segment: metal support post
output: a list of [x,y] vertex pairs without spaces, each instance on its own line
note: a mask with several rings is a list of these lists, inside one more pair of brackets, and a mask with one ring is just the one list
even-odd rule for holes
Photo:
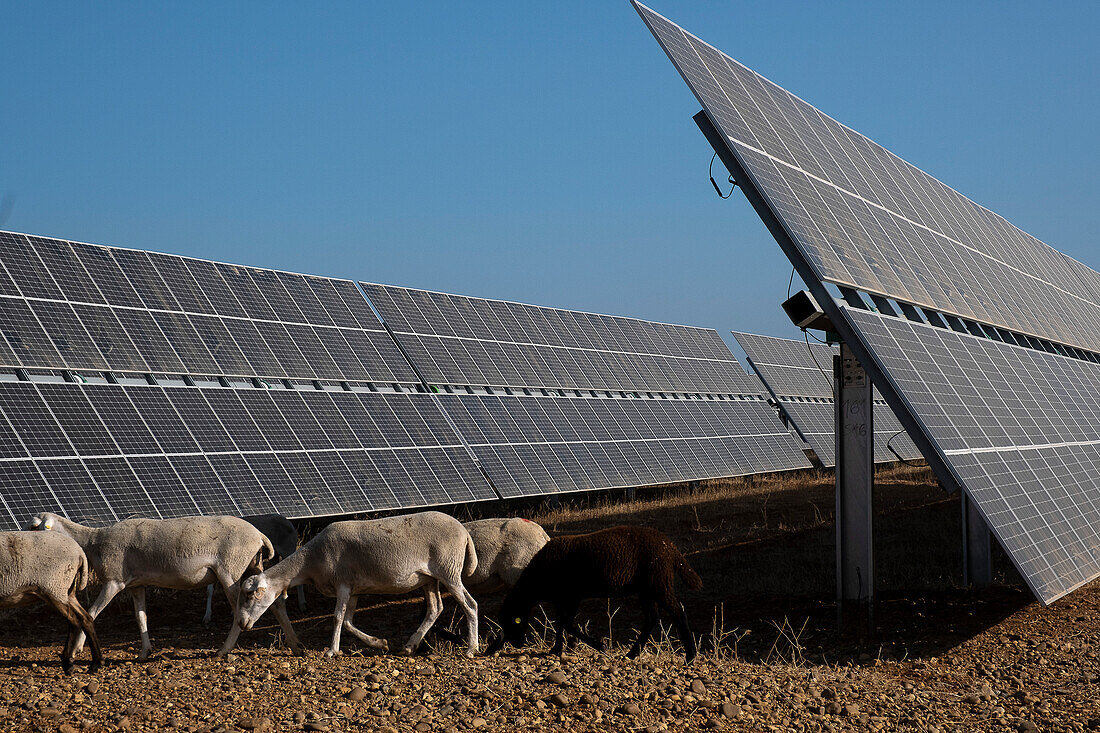
[[864,369],[847,345],[842,342],[839,356],[835,357],[836,410],[835,425],[836,447],[836,552],[838,621],[841,631],[870,639],[873,635],[874,565],[873,542],[873,485],[874,475],[873,444],[872,383]]
[[960,492],[961,498],[964,562],[964,584],[977,587],[986,586],[992,583],[991,533],[987,525],[974,506],[972,501],[965,492]]

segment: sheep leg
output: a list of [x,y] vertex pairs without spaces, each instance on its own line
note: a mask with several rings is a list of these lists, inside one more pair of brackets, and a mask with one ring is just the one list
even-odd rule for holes
[[579,603],[571,602],[563,609],[567,612],[562,612],[563,608],[559,607],[558,619],[559,635],[555,648],[558,655],[562,654],[563,648],[563,636],[560,632],[563,630],[600,652],[604,651],[604,645],[602,641],[580,631],[575,624],[575,617],[579,607]]
[[142,644],[142,648],[137,659],[142,660],[147,659],[151,650],[151,644],[148,633],[146,607],[146,593],[144,587],[139,587],[131,590],[132,597],[135,615],[141,637]]
[[74,593],[69,600],[69,606],[76,616],[81,629],[88,639],[93,661],[89,665],[88,672],[93,673],[101,667],[103,661],[101,649],[92,618],[88,612],[81,606]]
[[[91,607],[87,611],[91,618],[95,619],[117,594],[125,588],[125,584],[118,581],[107,581],[103,586],[98,597]],[[79,654],[82,650],[86,636],[85,632],[82,631],[78,636],[75,643],[74,654]]]
[[233,611],[233,617],[230,631],[224,643],[215,656],[219,658],[226,656],[235,646],[241,632],[239,602],[239,581],[234,580],[225,568],[219,565],[211,569],[221,585],[228,601]]
[[551,655],[561,656],[564,652],[564,637],[567,624],[571,624],[578,610],[578,604],[571,602],[564,603],[555,605],[555,618],[554,622],[555,634],[555,643],[550,652]]
[[[478,627],[479,617],[478,603],[460,581],[452,582],[443,581],[444,585],[465,613],[467,621],[467,638],[468,646],[467,657],[472,658],[476,655],[480,643]],[[440,595],[439,606],[439,611],[442,612],[442,599]]]
[[354,626],[353,622],[355,610],[357,605],[357,596],[352,595],[349,600],[344,622],[344,628],[369,647],[384,652],[388,652],[388,640],[377,638],[367,634]]
[[307,611],[305,592],[305,585],[298,585],[297,591],[299,610],[303,613]]
[[325,654],[328,657],[333,657],[340,654],[340,637],[347,609],[351,595],[349,586],[338,586],[337,593],[337,599],[334,614],[335,621],[332,641],[329,648]]
[[276,599],[274,611],[285,638],[293,653],[297,656],[304,656],[304,648],[295,633],[291,624],[286,608],[286,597],[285,594]]
[[695,639],[689,628],[684,606],[670,592],[668,596],[659,600],[661,607],[672,615],[685,649],[685,663],[690,664],[697,654],[697,649]]
[[403,649],[403,654],[410,655],[414,653],[429,630],[438,618],[442,611],[443,605],[438,581],[434,581],[423,587],[426,603],[426,612],[422,622],[406,643]]
[[204,625],[210,623],[212,618],[212,601],[214,594],[214,586],[212,583],[207,585],[207,594],[206,607],[202,622]]
[[634,659],[640,654],[645,645],[649,640],[658,620],[658,610],[655,602],[651,600],[644,602],[644,619],[638,636],[634,644],[626,656],[630,659]]
[[77,615],[68,603],[63,602],[53,597],[45,598],[58,612],[65,619],[69,626],[66,642],[61,655],[61,665],[63,672],[67,675],[71,673],[75,656],[74,648],[77,637],[81,630],[81,626]]
[[686,611],[682,604],[678,604],[679,608],[679,614],[675,617],[681,637],[682,642],[685,648],[685,663],[690,664],[697,655],[696,641],[688,625]]

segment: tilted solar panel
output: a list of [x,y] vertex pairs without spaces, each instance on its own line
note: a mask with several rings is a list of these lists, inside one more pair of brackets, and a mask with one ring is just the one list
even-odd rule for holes
[[864,311],[851,310],[850,314],[887,372],[894,387],[942,451],[944,458],[979,506],[1002,546],[1012,555],[1040,598],[1053,600],[1100,574],[1100,393],[1100,365]]
[[[745,351],[751,365],[803,438],[808,442],[825,466],[835,466],[835,404],[833,400],[833,358],[838,352],[836,348],[826,344],[793,340],[733,331],[734,336]],[[874,461],[878,463],[917,459],[922,455],[876,389],[874,393]]]
[[370,299],[428,383],[591,390],[744,393],[752,390],[744,371],[714,330],[596,314],[382,285],[362,283]]
[[309,379],[386,382],[418,382],[354,282],[225,264],[172,255],[71,242],[0,231],[0,367],[130,371],[170,374],[216,374],[274,379]]
[[581,397],[441,395],[443,403],[495,485],[504,497],[657,484],[810,467],[808,462],[764,402],[757,400],[620,399]]
[[733,335],[746,353],[754,370],[776,395],[833,398],[833,358],[838,352],[835,347],[825,344],[799,341],[734,331]]
[[636,1],[638,11],[711,118],[818,278],[1094,351],[1100,351],[1100,273],[1064,255],[729,57]]
[[442,403],[501,495],[514,496],[654,484],[810,467],[797,442],[780,426],[772,409],[763,398],[760,380],[748,376],[714,330],[365,283],[364,290],[426,382],[443,386]]
[[[1100,523],[1097,517],[1100,427],[1093,418],[1100,393],[1096,372],[1100,349],[1100,273],[1060,253],[729,58],[637,2],[639,12],[704,107],[719,136],[706,132],[838,331],[924,448],[926,457],[945,485],[964,489],[1037,596],[1047,604],[1100,574]],[[970,320],[945,328],[914,321],[922,316],[911,308],[908,321],[831,301],[826,281]]]
[[0,496],[7,510],[0,525],[19,528],[32,514],[49,509],[92,524],[105,524],[132,516],[166,517],[199,514],[249,515],[276,512],[293,518],[456,503],[496,498],[431,394],[316,389],[302,384],[296,389],[265,389],[247,385],[128,384],[18,381],[0,383]]

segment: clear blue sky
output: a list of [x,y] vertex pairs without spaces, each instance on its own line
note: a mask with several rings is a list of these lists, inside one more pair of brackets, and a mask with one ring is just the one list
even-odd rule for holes
[[[5,3],[0,33],[0,191],[17,197],[4,228],[265,266],[714,327],[795,336],[779,309],[791,269],[741,194],[720,202],[706,178],[710,149],[690,119],[698,106],[627,0],[570,3],[263,3]],[[1045,241],[1097,268],[1100,101],[1100,3],[693,3],[652,0],[656,10]]]

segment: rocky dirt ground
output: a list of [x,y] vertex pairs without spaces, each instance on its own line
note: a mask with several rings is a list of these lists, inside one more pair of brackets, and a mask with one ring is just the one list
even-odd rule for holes
[[[330,601],[311,593],[309,613],[291,612],[309,653],[298,659],[279,647],[273,623],[242,635],[243,646],[226,661],[211,659],[228,626],[228,607],[216,605],[214,626],[201,626],[203,593],[153,593],[148,614],[157,654],[149,662],[136,662],[137,629],[123,597],[107,609],[97,624],[109,664],[93,677],[81,663],[70,678],[59,671],[62,621],[43,608],[23,609],[0,614],[0,729],[58,731],[175,730],[186,731],[286,730],[291,731],[642,730],[960,730],[1100,731],[1100,584],[1095,583],[1043,610],[999,557],[995,586],[975,592],[960,589],[958,500],[944,494],[924,469],[900,467],[880,472],[877,483],[879,595],[876,639],[862,644],[835,634],[831,476],[821,473],[726,482],[648,493],[629,503],[606,498],[594,505],[530,511],[553,535],[630,522],[658,526],[674,537],[704,578],[704,591],[683,594],[693,625],[702,638],[701,657],[685,667],[676,638],[665,637],[634,662],[624,657],[637,617],[630,603],[589,602],[581,613],[590,630],[610,637],[612,651],[601,654],[579,645],[562,659],[546,656],[546,644],[470,660],[445,641],[412,658],[369,653],[344,634],[345,656],[329,660],[321,655],[331,633]],[[399,599],[360,610],[356,624],[397,644],[416,626],[423,604]],[[483,609],[491,618],[499,599],[483,599]]]

